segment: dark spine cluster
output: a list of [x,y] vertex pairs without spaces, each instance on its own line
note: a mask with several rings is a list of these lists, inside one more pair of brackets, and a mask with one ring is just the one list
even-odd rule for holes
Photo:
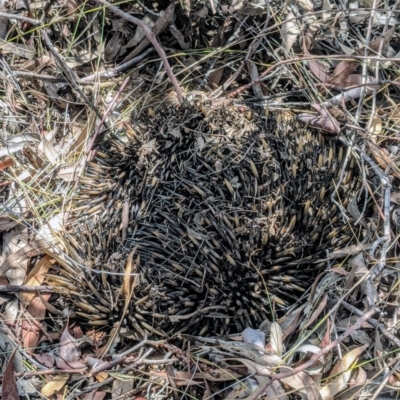
[[[270,313],[295,301],[308,288],[315,273],[326,265],[327,251],[345,246],[359,235],[344,222],[341,213],[358,192],[360,184],[354,159],[345,159],[345,149],[334,140],[289,121],[280,123],[253,114],[251,121],[237,111],[220,110],[205,117],[196,110],[179,111],[170,108],[157,118],[139,121],[135,127],[135,135],[107,138],[87,168],[74,203],[74,239],[71,246],[79,257],[95,268],[123,272],[127,255],[134,251],[134,263],[139,276],[128,313],[123,318],[142,335],[145,331],[163,336],[178,332],[225,334],[241,330],[248,326],[257,327]],[[97,326],[118,315],[123,306],[118,278],[88,274],[83,281],[92,308],[100,305],[101,317],[92,314],[76,301],[77,313]]]

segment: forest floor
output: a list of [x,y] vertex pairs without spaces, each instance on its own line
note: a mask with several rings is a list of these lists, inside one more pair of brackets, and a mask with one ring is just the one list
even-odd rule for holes
[[[0,380],[3,399],[35,398],[96,400],[107,399],[299,399],[395,399],[400,387],[400,366],[398,241],[400,229],[399,158],[400,122],[399,91],[400,39],[398,1],[363,0],[348,2],[338,0],[248,1],[235,0],[125,1],[111,4],[104,0],[58,0],[52,1],[0,0],[0,236]],[[86,325],[69,316],[55,287],[48,283],[45,277],[64,265],[74,250],[62,244],[70,202],[99,143],[111,132],[124,132],[134,138],[133,120],[143,114],[152,119],[166,100],[178,108],[194,102],[206,117],[209,108],[231,107],[251,121],[253,113],[292,119],[341,142],[358,162],[357,167],[370,200],[363,209],[350,204],[342,213],[364,229],[366,240],[341,249],[341,263],[321,273],[303,299],[278,319],[228,337],[186,337],[158,340],[122,340],[123,332],[110,325],[108,330]],[[120,291],[131,284],[129,272]]]

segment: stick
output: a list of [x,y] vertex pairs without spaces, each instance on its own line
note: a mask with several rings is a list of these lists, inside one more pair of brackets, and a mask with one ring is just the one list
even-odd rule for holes
[[258,399],[273,381],[289,377],[294,375],[310,367],[316,363],[320,357],[329,352],[343,341],[347,337],[351,335],[356,330],[360,329],[361,325],[374,315],[377,311],[373,308],[363,315],[356,323],[351,326],[342,334],[334,341],[319,352],[314,354],[308,361],[301,365],[291,370],[275,374],[269,375],[270,379],[266,381],[255,390],[246,400],[254,400]]
[[165,52],[162,48],[154,34],[151,29],[146,23],[139,19],[130,15],[127,13],[112,5],[106,0],[94,0],[95,2],[103,5],[110,9],[115,14],[140,27],[144,32],[149,41],[150,41],[161,58],[163,62],[166,71],[172,83],[177,94],[178,99],[181,104],[183,103],[183,98],[182,91],[176,78],[172,70]]

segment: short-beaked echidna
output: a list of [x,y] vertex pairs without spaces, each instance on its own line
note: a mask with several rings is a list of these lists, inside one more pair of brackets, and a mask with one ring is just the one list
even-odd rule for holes
[[[345,246],[360,233],[346,224],[337,203],[344,209],[359,191],[360,180],[354,158],[345,158],[346,149],[334,138],[325,136],[298,123],[283,112],[276,117],[265,117],[248,111],[240,112],[234,106],[207,112],[203,109],[164,106],[133,122],[133,129],[125,133],[110,135],[98,146],[95,157],[87,165],[73,202],[70,247],[75,255],[91,267],[105,271],[124,272],[127,255],[132,254],[137,276],[131,302],[123,317],[129,325],[142,334],[146,331],[158,335],[168,335],[179,332],[207,334],[226,334],[240,331],[246,327],[258,327],[268,316],[272,308],[293,303],[301,292],[310,286],[310,280],[317,270],[326,266],[327,251]],[[78,279],[75,271],[60,268],[60,277],[50,275],[48,279],[64,287],[63,294],[69,294],[77,315],[96,326],[108,325],[121,316],[125,299],[121,292],[121,277],[81,272]],[[334,194],[336,205],[330,198]]]

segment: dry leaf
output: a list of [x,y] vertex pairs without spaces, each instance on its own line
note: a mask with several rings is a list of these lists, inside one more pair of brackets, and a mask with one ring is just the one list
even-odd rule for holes
[[54,163],[55,162],[58,156],[57,152],[51,142],[49,141],[43,136],[42,142],[39,144],[39,148],[44,154],[46,158],[50,163]]
[[273,322],[271,326],[270,333],[270,344],[273,352],[280,357],[281,357],[284,351],[283,336],[282,330],[281,326],[277,323]]
[[50,246],[42,240],[34,241],[20,249],[13,254],[8,257],[0,267],[0,275],[6,275],[9,279],[11,284],[18,285],[22,284],[22,283],[25,278],[26,274],[27,260],[31,257],[43,254],[43,248]]
[[43,81],[43,86],[51,100],[59,107],[63,109],[67,109],[67,104],[58,94],[58,89],[56,85],[52,82]]
[[25,323],[22,329],[22,338],[24,346],[28,351],[32,351],[37,345],[40,339],[41,331],[45,329],[40,322],[44,320],[46,313],[46,307],[42,300],[42,298],[47,302],[50,298],[52,294],[44,294],[39,296],[32,299],[28,307],[27,307]]
[[14,165],[14,160],[10,158],[2,161],[0,161],[0,170],[4,170]]
[[70,154],[79,153],[83,150],[84,146],[88,139],[90,135],[94,130],[97,116],[94,110],[89,115],[87,121],[84,126],[82,130],[74,137],[73,142],[69,150]]
[[127,300],[128,302],[131,297],[132,283],[131,285],[132,279],[132,273],[134,270],[134,263],[133,258],[136,251],[136,246],[130,253],[127,259],[124,273],[123,284],[121,288],[121,295],[125,296],[126,302]]
[[[143,29],[139,26],[137,26],[134,37],[124,46],[125,49],[136,46],[145,38],[145,33]],[[150,28],[153,28],[155,24],[153,20],[151,19],[149,15],[146,14],[143,18],[142,21],[147,24]]]
[[[5,400],[20,400],[16,383],[16,379],[14,370],[14,366],[15,350],[10,357],[8,361],[6,369],[3,376],[2,391],[2,398]],[[4,357],[3,360],[4,362]]]
[[[26,278],[23,284],[30,286],[41,286],[45,278],[46,274],[54,264],[56,261],[46,254],[44,257],[39,260],[39,261],[30,272]],[[23,304],[28,304],[36,295],[33,293],[23,292],[25,293],[21,293],[21,299]]]
[[[329,81],[331,76],[330,76],[328,68],[321,62],[316,60],[312,61],[311,59],[311,61],[307,61],[307,64],[317,79],[321,81],[323,83],[325,83]],[[306,41],[305,39],[303,42],[303,49],[305,56],[311,56],[307,48]]]
[[85,363],[81,359],[81,353],[77,346],[76,341],[68,331],[68,326],[66,326],[61,336],[60,342],[59,357],[57,360],[57,367],[61,369],[71,369],[69,368],[78,369],[82,369],[86,367]]
[[281,379],[281,381],[296,390],[300,393],[303,399],[312,400],[321,400],[321,396],[315,383],[311,377],[306,373],[302,371],[290,377]]
[[36,53],[36,49],[32,46],[25,45],[23,44],[19,44],[11,42],[7,42],[2,39],[0,39],[0,51],[1,51],[6,54],[13,54],[19,57],[22,57],[30,60],[34,58]]
[[[175,3],[171,1],[171,3],[163,13],[157,20],[152,30],[153,34],[157,36],[165,30],[170,24],[173,20],[175,14],[174,9],[175,11]],[[150,41],[146,36],[136,48],[123,59],[123,63],[128,61],[135,57],[139,54],[150,44]]]
[[384,171],[387,167],[390,167],[391,172],[398,178],[400,178],[400,170],[397,166],[393,161],[390,156],[385,150],[377,146],[370,142],[369,143],[369,147],[373,156],[375,160],[381,167]]
[[122,235],[121,233],[122,242],[125,241],[126,237],[127,237],[127,233],[129,221],[130,204],[128,200],[126,200],[123,205],[122,214]]
[[292,12],[289,12],[286,17],[285,21],[282,25],[281,34],[283,42],[284,42],[286,51],[289,52],[293,46],[293,45],[297,40],[298,37],[300,33],[300,28],[299,28],[297,20]]
[[328,259],[341,258],[346,257],[350,255],[355,255],[363,251],[365,251],[369,250],[372,246],[372,244],[360,244],[356,245],[353,245],[334,251],[330,253]]
[[314,311],[310,318],[305,321],[305,324],[303,328],[306,328],[310,326],[318,317],[325,309],[328,300],[328,296],[325,294],[324,298],[319,302],[318,306]]
[[7,216],[0,216],[0,232],[3,231],[7,231],[11,229],[19,224],[19,222]]
[[334,134],[340,134],[340,125],[330,112],[326,110],[324,106],[315,103],[311,106],[318,111],[319,115],[320,116],[316,116],[312,114],[306,113],[299,114],[298,117],[299,120],[312,126],[318,128],[320,128],[327,132]]
[[69,376],[70,375],[56,375],[52,380],[47,382],[43,387],[41,391],[41,394],[48,397],[51,396],[57,392],[59,392],[65,385],[68,380]]
[[64,180],[66,182],[74,182],[80,174],[82,169],[81,165],[76,164],[74,165],[66,165],[59,167],[59,168],[56,174],[57,177]]
[[376,145],[378,137],[382,134],[382,122],[381,118],[377,115],[375,114],[373,118],[371,120],[369,125],[368,126],[367,130],[370,136],[369,137]]
[[364,351],[369,345],[367,344],[360,347],[355,348],[349,352],[340,360],[336,364],[330,374],[333,378],[328,384],[323,387],[320,391],[321,396],[323,400],[330,400],[338,393],[346,387],[351,375],[353,371],[350,368],[352,365]]

